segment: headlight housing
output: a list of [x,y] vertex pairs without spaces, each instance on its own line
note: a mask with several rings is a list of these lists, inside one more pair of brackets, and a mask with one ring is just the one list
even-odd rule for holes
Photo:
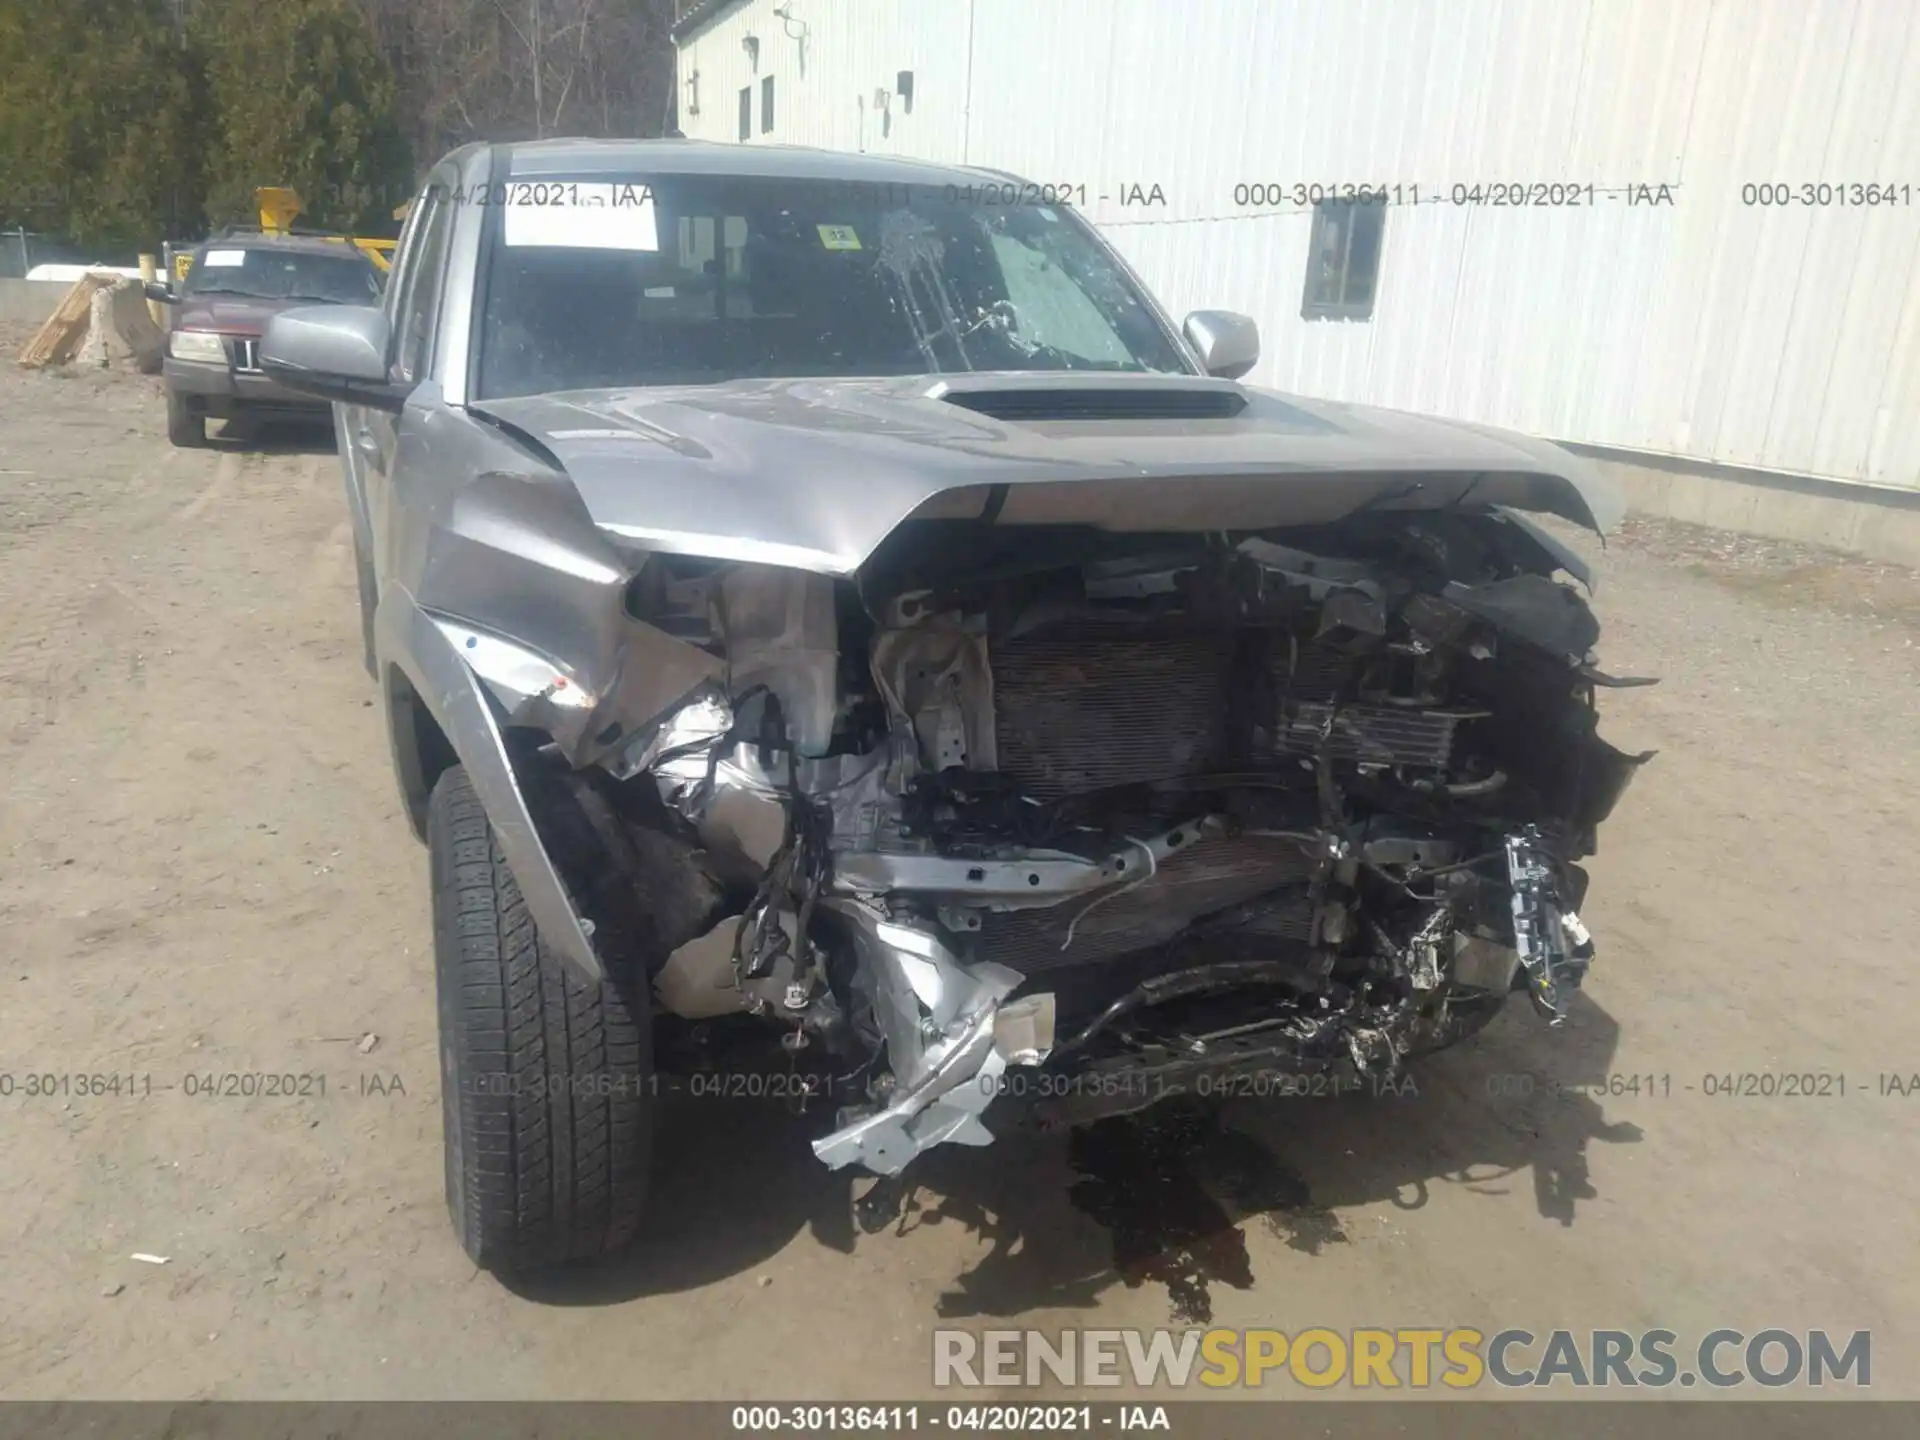
[[188,330],[176,330],[171,333],[168,343],[168,353],[175,358],[183,360],[223,363],[226,357],[221,335],[211,332]]

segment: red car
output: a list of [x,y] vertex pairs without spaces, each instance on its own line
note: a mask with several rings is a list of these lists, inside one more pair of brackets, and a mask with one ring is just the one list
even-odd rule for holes
[[287,389],[259,368],[258,341],[268,319],[283,310],[318,303],[379,304],[383,288],[381,272],[362,250],[340,241],[316,237],[250,234],[208,240],[194,251],[190,269],[179,291],[157,281],[148,286],[149,297],[177,307],[171,324],[163,370],[170,441],[177,447],[205,446],[207,419],[231,420],[241,416],[318,418],[328,411],[325,403]]

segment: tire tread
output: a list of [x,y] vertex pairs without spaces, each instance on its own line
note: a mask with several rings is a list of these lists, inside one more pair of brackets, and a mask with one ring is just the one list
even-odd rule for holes
[[454,1088],[446,1103],[449,1203],[463,1246],[473,1261],[490,1269],[519,1270],[594,1258],[623,1247],[636,1235],[645,1197],[651,1130],[649,1017],[617,973],[604,984],[585,983],[544,947],[465,770],[455,766],[439,777],[429,806],[429,838],[433,859],[443,1046],[451,1046],[441,1083]]

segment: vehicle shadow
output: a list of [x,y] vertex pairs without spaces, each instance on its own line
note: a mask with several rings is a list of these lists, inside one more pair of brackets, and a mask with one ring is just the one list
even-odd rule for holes
[[208,444],[210,449],[265,454],[334,454],[337,448],[330,415],[323,412],[313,420],[275,418],[268,420],[244,417],[222,423],[217,430],[209,427]]
[[802,1116],[780,1102],[663,1096],[653,1143],[653,1177],[641,1238],[619,1258],[540,1275],[501,1277],[521,1297],[556,1305],[604,1305],[649,1295],[693,1290],[750,1269],[784,1248],[803,1229],[834,1250],[852,1252],[855,1226],[849,1174],[830,1171],[813,1156],[809,1139],[832,1128],[832,1118],[817,1107]]
[[1566,1026],[1553,1031],[1517,997],[1483,1034],[1450,1051],[1415,1062],[1399,1087],[1331,1096],[1242,1098],[1215,1105],[1173,1100],[1143,1115],[1108,1120],[1060,1134],[1005,1133],[987,1150],[941,1146],[892,1183],[827,1171],[812,1155],[807,1141],[831,1126],[831,1115],[689,1099],[667,1107],[656,1143],[654,1191],[643,1240],[619,1262],[514,1285],[525,1298],[557,1305],[597,1305],[696,1288],[761,1265],[803,1231],[836,1252],[896,1242],[926,1227],[956,1226],[989,1247],[938,1294],[938,1318],[1013,1317],[1041,1308],[1090,1306],[1110,1287],[1164,1287],[1175,1324],[1207,1324],[1215,1287],[1249,1290],[1258,1282],[1246,1232],[1261,1228],[1294,1251],[1314,1256],[1348,1241],[1340,1211],[1383,1201],[1417,1213],[1440,1185],[1491,1195],[1528,1187],[1539,1215],[1568,1227],[1595,1192],[1588,1164],[1589,1145],[1639,1142],[1639,1127],[1606,1119],[1605,1102],[1584,1087],[1605,1087],[1618,1040],[1618,1024],[1586,995],[1576,995]]
[[1639,1127],[1606,1119],[1602,1101],[1583,1087],[1605,1087],[1619,1032],[1613,1018],[1584,996],[1576,996],[1566,1027],[1554,1032],[1517,1000],[1477,1039],[1415,1063],[1399,1086],[1342,1095],[1248,1098],[1209,1107],[1168,1105],[1146,1115],[1076,1130],[1022,1175],[1011,1166],[967,1168],[964,1154],[932,1152],[892,1228],[902,1235],[923,1224],[957,1223],[989,1243],[988,1253],[956,1277],[935,1303],[939,1318],[1010,1317],[1039,1308],[1089,1306],[1111,1285],[1165,1287],[1173,1324],[1210,1322],[1214,1288],[1251,1290],[1257,1282],[1246,1233],[1256,1227],[1301,1254],[1318,1255],[1349,1241],[1340,1212],[1385,1201],[1406,1212],[1419,1212],[1441,1185],[1494,1196],[1528,1188],[1538,1214],[1565,1227],[1575,1223],[1581,1201],[1596,1198],[1587,1157],[1591,1143],[1638,1143]]

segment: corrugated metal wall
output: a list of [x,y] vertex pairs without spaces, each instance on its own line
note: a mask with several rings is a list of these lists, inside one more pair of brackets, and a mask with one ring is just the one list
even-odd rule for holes
[[[899,154],[957,162],[963,158],[967,125],[965,56],[971,15],[969,0],[949,4],[850,0],[790,0],[791,21],[772,15],[779,0],[754,0],[721,12],[710,25],[679,47],[680,126],[690,137],[735,142],[740,90],[751,90],[750,141]],[[774,79],[775,125],[772,133],[761,133],[761,83]],[[916,74],[916,92],[910,114],[891,94],[901,70]],[[750,34],[760,42],[756,65],[742,43]],[[698,114],[688,114],[689,80],[696,86]],[[875,90],[887,92],[887,110],[875,106]]]
[[[1252,380],[1286,390],[1483,421],[1560,439],[1920,490],[1920,4],[1913,0],[1023,0],[789,0],[784,21],[769,0],[745,0],[682,44],[681,81],[698,71],[700,114],[681,119],[688,134],[733,141],[738,88],[754,85],[754,139],[909,154],[1008,169],[1036,181],[1086,187],[1085,207],[1176,313],[1211,304],[1258,316],[1267,354]],[[1235,204],[1235,186],[1257,182],[1418,184],[1422,202],[1389,208],[1375,310],[1368,321],[1305,321],[1300,316],[1311,208]],[[1504,181],[1590,183],[1608,193],[1577,209],[1452,204],[1451,186]],[[1744,184],[1904,185],[1904,204],[1745,204]],[[776,76],[776,128],[759,134],[759,79]],[[1636,185],[1671,187],[1672,204],[1628,203]],[[892,93],[900,70],[915,73],[911,114]],[[1122,203],[1157,186],[1164,204]],[[760,38],[757,72],[740,41]]]

